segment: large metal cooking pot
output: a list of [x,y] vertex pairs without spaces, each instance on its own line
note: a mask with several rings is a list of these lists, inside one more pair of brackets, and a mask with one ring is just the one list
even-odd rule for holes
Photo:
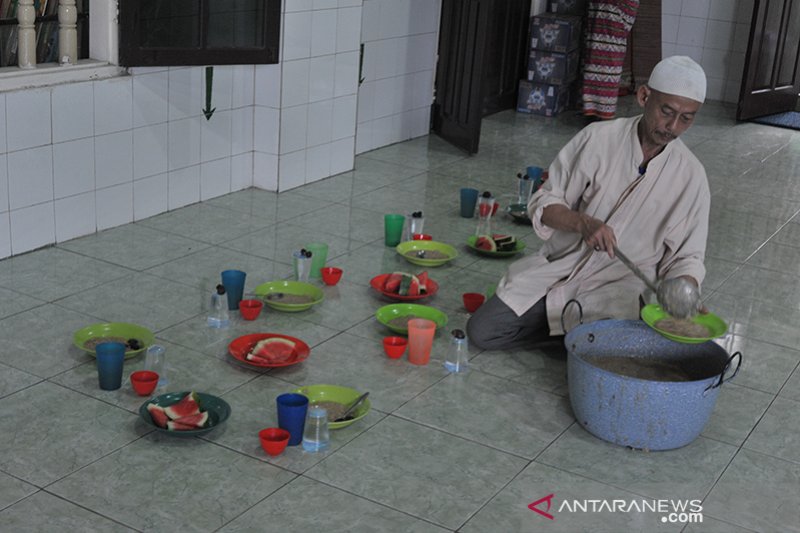
[[[664,338],[641,321],[627,320],[601,320],[577,326],[564,337],[568,355],[568,383],[571,405],[579,423],[598,438],[624,446],[650,450],[669,450],[687,445],[701,433],[713,410],[721,385],[734,377],[741,366],[741,352],[729,356],[722,347],[711,341],[699,344],[682,344]],[[679,368],[685,377],[682,381],[661,381],[631,377],[602,367],[613,367],[611,358],[638,358],[639,365]],[[730,376],[726,378],[735,357],[738,363]]]

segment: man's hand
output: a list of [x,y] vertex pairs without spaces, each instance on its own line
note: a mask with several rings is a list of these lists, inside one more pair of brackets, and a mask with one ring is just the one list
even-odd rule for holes
[[597,251],[607,251],[610,257],[614,257],[614,247],[616,243],[616,238],[613,229],[598,219],[585,214],[571,210],[561,204],[553,204],[544,208],[541,219],[543,224],[560,231],[568,231],[580,233],[587,245]]
[[[693,277],[688,275],[679,276],[679,277],[686,280],[692,284],[699,289],[699,284],[697,280]],[[702,303],[702,300],[699,300],[699,306],[697,310],[699,314],[707,314],[711,311]]]

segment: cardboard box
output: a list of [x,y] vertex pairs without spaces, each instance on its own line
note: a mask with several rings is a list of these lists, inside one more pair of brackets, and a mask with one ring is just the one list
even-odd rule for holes
[[555,13],[565,15],[585,16],[587,11],[586,6],[586,0],[548,0],[547,11],[551,13]]
[[569,107],[570,85],[555,85],[541,84],[524,80],[520,80],[519,85],[517,111],[521,112],[541,115],[546,116],[555,116],[563,110]]
[[562,15],[554,13],[545,13],[531,17],[530,37],[531,49],[534,49],[566,53],[578,48],[580,41],[581,17]]
[[579,66],[579,50],[577,49],[565,54],[561,53],[538,50],[532,50],[529,55],[527,80],[545,84],[556,85],[566,84],[572,81],[577,77]]

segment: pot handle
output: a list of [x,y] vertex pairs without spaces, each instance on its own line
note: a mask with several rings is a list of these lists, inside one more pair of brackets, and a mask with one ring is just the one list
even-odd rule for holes
[[569,299],[562,310],[561,317],[561,325],[562,329],[566,334],[565,320],[565,314],[570,304],[574,303],[578,306],[579,314],[579,324],[583,324],[583,313],[582,306],[577,299]]
[[[735,377],[740,369],[742,361],[742,355],[739,350],[730,356],[719,377],[719,381],[717,383],[709,385],[703,392],[704,398],[710,390],[719,387],[724,383],[729,381]],[[730,370],[733,359],[738,356],[738,361],[732,375],[725,380],[725,374]]]

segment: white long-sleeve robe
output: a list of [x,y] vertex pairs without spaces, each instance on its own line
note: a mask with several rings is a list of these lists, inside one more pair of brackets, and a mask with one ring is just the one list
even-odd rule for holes
[[[555,230],[541,223],[542,210],[548,205],[560,204],[604,221],[614,230],[619,248],[651,279],[666,279],[689,274],[701,284],[705,276],[704,259],[708,229],[710,193],[704,167],[679,138],[670,142],[661,153],[650,161],[640,181],[617,207],[618,200],[640,175],[639,166],[644,159],[636,129],[641,116],[591,124],[581,131],[563,148],[549,168],[549,181],[529,200],[528,209],[536,233],[546,241],[537,254],[528,256],[512,264],[498,286],[497,296],[520,316],[543,296],[547,295],[547,313],[551,335],[562,334],[561,317],[565,304],[573,298],[582,303],[584,322],[603,318],[638,319],[639,297],[646,286],[617,259],[611,259],[606,252],[596,252],[585,244],[580,234]],[[567,330],[577,325],[578,313],[574,304],[564,313]]]

